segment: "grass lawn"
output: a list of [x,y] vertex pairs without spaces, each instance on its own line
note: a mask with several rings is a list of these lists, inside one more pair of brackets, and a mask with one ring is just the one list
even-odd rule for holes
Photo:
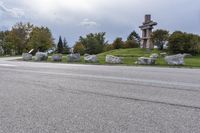
[[[112,55],[122,57],[124,57],[124,63],[119,65],[137,66],[139,66],[134,63],[137,61],[138,57],[148,57],[153,53],[157,53],[159,54],[165,51],[152,50],[153,51],[149,52],[145,49],[134,48],[130,49],[122,49],[114,50],[102,53],[97,55],[99,60],[99,63],[95,63],[93,64],[105,65],[105,59],[106,55]],[[183,66],[175,66],[177,67],[200,67],[200,55],[199,55],[197,56],[196,56],[185,58],[185,65]],[[168,66],[164,60],[164,58],[163,57],[159,57],[154,66]],[[63,55],[63,57],[62,62],[54,62],[56,63],[68,63],[67,60],[67,55]],[[92,64],[90,63],[85,63],[84,60],[83,55],[80,62],[76,62],[73,64]],[[53,62],[51,59],[51,57],[50,55],[47,61],[48,62]],[[175,67],[174,66],[170,66],[173,67]]]

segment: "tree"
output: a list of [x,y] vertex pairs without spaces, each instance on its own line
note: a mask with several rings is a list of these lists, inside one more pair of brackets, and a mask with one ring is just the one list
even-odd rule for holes
[[76,42],[76,43],[73,48],[74,48],[74,53],[80,53],[82,55],[86,54],[85,53],[85,48],[83,44],[79,42]]
[[123,47],[128,48],[138,48],[139,46],[139,44],[134,40],[127,40],[124,45],[126,45]]
[[7,44],[10,49],[9,51],[6,51],[10,53],[12,51],[16,54],[18,55],[24,53],[22,52],[27,52],[28,48],[28,40],[30,36],[30,34],[32,31],[33,27],[34,26],[29,23],[25,24],[23,24],[22,22],[18,23],[12,27],[12,29],[8,34],[5,39],[6,44]]
[[62,54],[64,50],[63,46],[62,37],[60,35],[57,47],[57,52]]
[[134,31],[132,32],[131,32],[127,39],[127,41],[132,40],[133,40],[137,43],[138,43],[139,46],[140,42],[140,38],[139,34],[135,31]]
[[85,49],[85,52],[89,54],[97,54],[103,52],[104,48],[104,47],[107,43],[107,41],[105,41],[105,35],[106,33],[104,32],[100,32],[102,33],[94,33],[96,34],[91,33],[87,35],[85,36],[87,37],[81,37],[79,38],[79,42],[84,45]]
[[53,38],[50,30],[46,27],[34,27],[30,35],[28,43],[29,49],[35,49],[33,50],[44,52],[49,49],[52,48],[53,44]]
[[0,42],[1,54],[8,55],[6,54],[10,54],[9,50],[10,52],[10,49],[7,44],[6,41],[6,37],[9,33],[9,31],[1,31],[0,34]]
[[164,43],[165,45],[168,40],[169,36],[169,31],[164,30],[160,29],[157,30],[152,33],[152,39],[153,43],[157,46],[159,50],[163,50],[164,46]]
[[191,34],[180,32],[182,31],[175,31],[174,33],[170,35],[168,45],[168,50],[172,53],[188,53],[192,54],[196,55],[194,54],[199,54],[200,52],[200,36],[198,35]]
[[113,48],[116,49],[124,48],[124,43],[122,39],[123,38],[117,37],[119,38],[116,38],[112,44]]
[[113,50],[113,48],[112,44],[108,44],[104,46],[104,51],[108,51]]
[[63,40],[63,54],[69,54],[70,53],[70,49],[67,43],[66,38],[65,37]]

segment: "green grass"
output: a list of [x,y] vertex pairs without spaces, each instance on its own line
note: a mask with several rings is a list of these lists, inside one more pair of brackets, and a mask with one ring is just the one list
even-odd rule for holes
[[[105,64],[105,59],[106,55],[112,55],[122,57],[124,57],[124,65],[135,65],[136,60],[137,62],[138,57],[149,57],[152,53],[156,53],[159,54],[166,51],[164,51],[152,50],[153,51],[149,52],[145,49],[134,48],[132,49],[124,49],[114,50],[99,54],[98,56],[100,64]],[[175,66],[178,67],[200,67],[200,55],[196,56],[194,56],[189,58],[185,58],[185,65],[183,66]],[[163,57],[159,57],[154,66],[170,66],[165,62]],[[174,67],[173,65],[172,67]]]

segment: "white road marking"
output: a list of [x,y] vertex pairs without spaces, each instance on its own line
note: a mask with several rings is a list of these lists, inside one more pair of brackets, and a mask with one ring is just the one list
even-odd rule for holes
[[0,64],[0,66],[2,66],[13,67],[17,65],[5,64]]

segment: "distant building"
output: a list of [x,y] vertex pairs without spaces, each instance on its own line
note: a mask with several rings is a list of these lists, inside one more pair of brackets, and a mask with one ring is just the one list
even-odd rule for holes
[[154,45],[151,40],[151,37],[153,26],[157,25],[157,23],[152,21],[151,19],[151,15],[145,15],[145,19],[142,26],[138,27],[142,30],[141,47],[143,48],[152,49],[154,48]]

